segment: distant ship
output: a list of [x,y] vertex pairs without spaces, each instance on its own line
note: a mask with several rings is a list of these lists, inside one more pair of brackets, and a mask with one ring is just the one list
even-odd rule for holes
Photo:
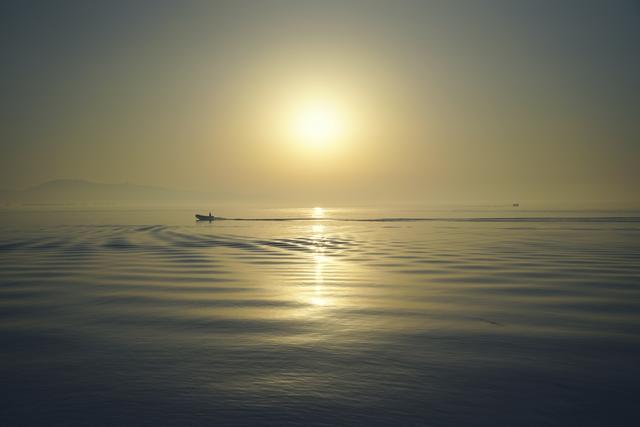
[[515,207],[519,207],[519,203],[513,203],[513,205],[511,206]]

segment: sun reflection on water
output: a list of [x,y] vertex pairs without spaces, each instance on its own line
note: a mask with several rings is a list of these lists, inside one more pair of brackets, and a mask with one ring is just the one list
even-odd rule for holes
[[326,306],[329,302],[324,296],[324,268],[328,261],[328,259],[324,253],[325,251],[324,243],[325,237],[323,233],[325,227],[321,224],[315,224],[311,227],[313,243],[313,251],[312,255],[314,272],[313,280],[314,290],[309,302],[315,306]]
[[319,219],[321,219],[325,217],[325,212],[324,208],[320,207],[314,207],[312,211],[312,218]]

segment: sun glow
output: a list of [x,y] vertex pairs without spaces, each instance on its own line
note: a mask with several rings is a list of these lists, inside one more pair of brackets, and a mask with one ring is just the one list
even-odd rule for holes
[[296,141],[312,147],[321,147],[339,140],[344,136],[346,128],[346,119],[344,113],[335,105],[329,102],[317,102],[310,102],[299,107],[293,112],[290,125],[292,133]]

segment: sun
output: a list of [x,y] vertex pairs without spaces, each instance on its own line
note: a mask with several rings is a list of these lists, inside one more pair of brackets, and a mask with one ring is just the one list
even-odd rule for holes
[[313,102],[302,105],[293,112],[290,125],[292,133],[296,141],[309,146],[316,147],[321,147],[339,140],[344,136],[346,124],[345,116],[336,105],[326,102]]

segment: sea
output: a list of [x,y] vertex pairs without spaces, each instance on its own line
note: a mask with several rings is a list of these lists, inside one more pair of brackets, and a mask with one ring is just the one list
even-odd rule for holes
[[0,210],[0,426],[640,426],[640,211],[531,210],[509,207],[431,209],[344,209],[332,207],[217,209],[220,220],[196,222],[191,208],[28,208]]

